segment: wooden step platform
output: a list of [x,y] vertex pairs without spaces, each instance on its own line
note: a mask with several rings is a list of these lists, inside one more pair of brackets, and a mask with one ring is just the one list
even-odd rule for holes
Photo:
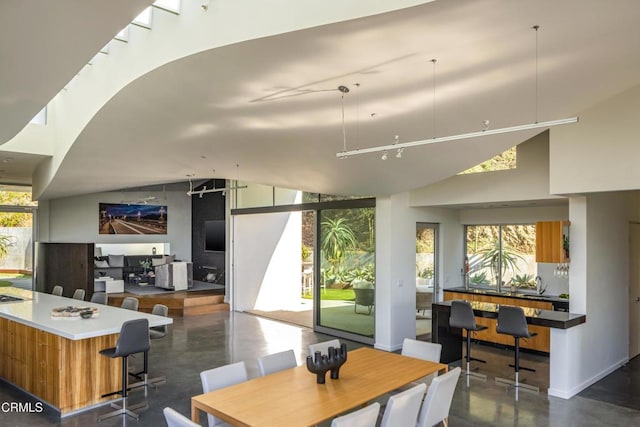
[[108,304],[112,306],[120,306],[124,297],[136,297],[139,301],[139,311],[150,313],[155,304],[165,304],[169,309],[169,317],[180,317],[204,314],[220,311],[230,311],[229,304],[224,302],[224,290],[186,291],[180,291],[160,294],[142,295],[127,293],[112,293],[108,294]]

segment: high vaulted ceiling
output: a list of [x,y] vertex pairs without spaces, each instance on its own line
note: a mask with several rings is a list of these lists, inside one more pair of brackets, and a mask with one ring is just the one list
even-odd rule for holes
[[[137,79],[117,94],[98,113],[80,135],[42,197],[47,198],[180,180],[186,176],[228,178],[333,194],[378,195],[398,193],[442,180],[533,136],[535,131],[436,144],[406,150],[400,160],[392,153],[385,162],[376,153],[339,160],[335,154],[343,149],[342,102],[339,84],[351,88],[344,98],[346,149],[390,144],[396,134],[404,142],[482,130],[485,119],[493,129],[578,115],[584,109],[640,83],[640,3],[633,0],[581,0],[553,1],[463,0],[435,2],[384,14],[243,42],[203,52],[169,63]],[[536,63],[536,34],[531,26],[538,25],[538,59]],[[16,92],[31,90],[16,81]]]

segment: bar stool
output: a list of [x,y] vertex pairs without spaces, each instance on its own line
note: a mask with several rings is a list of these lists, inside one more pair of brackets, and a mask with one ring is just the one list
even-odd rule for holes
[[127,398],[128,356],[137,353],[144,353],[146,358],[147,353],[150,348],[149,329],[149,323],[147,319],[135,319],[123,323],[118,340],[115,347],[104,349],[98,352],[106,357],[115,358],[122,358],[121,390],[114,393],[109,393],[102,396],[105,397],[114,394],[122,394],[121,406],[111,402],[111,407],[115,408],[116,410],[98,417],[99,422],[103,420],[114,416],[123,414],[128,415],[138,420],[139,416],[133,410],[149,407],[146,402],[130,406],[127,406]]
[[483,363],[487,361],[471,357],[470,349],[471,347],[471,333],[486,330],[486,326],[476,324],[475,316],[472,308],[469,302],[462,300],[453,300],[451,304],[451,309],[449,321],[450,327],[458,328],[466,330],[466,370],[465,374],[467,377],[474,377],[486,380],[487,376],[483,374],[470,371],[470,361],[472,360]]
[[519,382],[519,370],[525,370],[535,372],[535,369],[523,367],[519,365],[520,338],[528,338],[538,335],[534,332],[529,332],[523,309],[521,307],[500,305],[498,312],[497,331],[499,333],[513,336],[515,341],[515,363],[509,366],[514,367],[515,373],[515,381],[503,378],[495,378],[496,383],[500,383],[513,385],[516,390],[521,389],[534,392],[539,392],[539,388],[531,385],[525,384]]
[[[139,382],[129,385],[129,390],[140,387],[150,385],[156,387],[158,385],[166,383],[166,377],[162,376],[148,379],[148,353],[144,352],[143,371],[129,374],[140,380]],[[165,337],[167,332],[167,325],[162,325],[149,328],[149,334],[151,340]],[[165,317],[168,317],[169,310],[167,306],[162,304],[155,304],[152,310],[152,314]]]

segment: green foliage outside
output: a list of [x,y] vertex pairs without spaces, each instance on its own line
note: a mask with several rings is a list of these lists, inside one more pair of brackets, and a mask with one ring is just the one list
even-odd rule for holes
[[305,245],[303,243],[301,250],[301,257],[302,261],[306,261],[310,257],[311,253],[310,249]]
[[514,272],[518,269],[517,264],[518,260],[524,261],[524,258],[516,251],[503,244],[502,248],[500,249],[498,241],[494,241],[492,245],[479,250],[477,253],[481,255],[479,265],[479,269],[489,268],[495,280],[494,283],[498,283],[501,273],[503,278],[507,272]]
[[[523,254],[531,254],[535,253],[535,225],[531,224],[523,225],[502,225],[502,238],[503,246],[511,248],[518,253]],[[500,237],[499,230],[500,226],[467,226],[467,254],[473,254],[488,247],[494,247]]]
[[459,174],[466,174],[488,172],[493,171],[515,169],[516,167],[516,148],[515,146],[488,160],[462,172]]
[[335,268],[344,260],[347,251],[356,247],[356,238],[352,230],[346,222],[345,218],[334,219],[328,218],[322,222],[322,243],[321,248],[324,258]]
[[435,253],[434,242],[435,242],[434,229],[432,228],[420,228],[416,230],[416,253]]
[[480,285],[487,284],[489,283],[486,272],[482,271],[471,275],[469,279],[470,283],[474,285]]
[[[531,258],[535,253],[535,225],[531,224],[523,225],[475,225],[466,227],[466,252],[469,257],[470,264],[469,269],[469,283],[473,285],[497,285],[500,280],[503,286],[513,285],[522,288],[535,288],[535,280],[526,271],[521,275],[520,267],[527,265],[527,257]],[[499,244],[500,238],[503,244],[501,250]]]
[[530,274],[524,274],[522,275],[516,275],[511,279],[510,283],[518,287],[525,288],[529,288],[536,289],[536,282],[534,276]]
[[375,252],[375,238],[375,208],[354,208],[350,209],[345,209],[325,210],[321,211],[322,219],[323,222],[330,221],[334,223],[341,219],[343,220],[343,223],[349,227],[356,238],[356,244],[353,250],[361,251],[371,253]]
[[434,271],[433,266],[428,266],[424,268],[420,269],[419,266],[416,266],[416,276],[425,279],[430,279],[434,277]]
[[[327,288],[325,293],[325,289],[320,291],[320,296],[322,300],[348,301],[355,301],[355,295],[353,289],[337,289]],[[307,299],[311,299],[314,297],[310,294],[304,294],[302,298]]]
[[343,288],[349,288],[354,280],[363,280],[374,283],[375,279],[375,269],[372,256],[374,252],[374,220],[375,210],[371,208],[353,208],[353,209],[322,210],[321,237],[321,243],[320,247],[322,260],[321,279],[322,283],[328,287],[341,284]]
[[[32,216],[30,213],[12,212],[2,212],[0,215],[0,227],[32,227]],[[0,191],[0,205],[19,206],[37,206],[37,202],[33,202],[31,198],[31,193],[25,192],[18,192]]]

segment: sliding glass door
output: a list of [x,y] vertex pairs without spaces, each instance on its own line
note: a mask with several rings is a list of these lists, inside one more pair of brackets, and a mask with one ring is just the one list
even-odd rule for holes
[[317,231],[318,238],[315,264],[319,266],[318,280],[320,285],[315,287],[316,317],[316,330],[365,342],[373,342],[374,335],[375,293],[375,246],[374,231],[375,207],[334,209],[318,210]]

